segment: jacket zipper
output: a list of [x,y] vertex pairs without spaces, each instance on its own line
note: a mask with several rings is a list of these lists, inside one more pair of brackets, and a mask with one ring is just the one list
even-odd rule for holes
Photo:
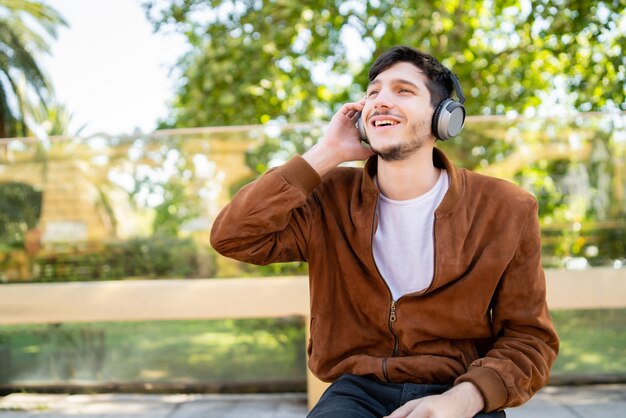
[[[390,331],[394,338],[394,346],[393,351],[391,357],[397,356],[399,348],[399,338],[395,333],[393,329],[393,325],[397,319],[397,312],[396,310],[398,301],[392,300],[389,314],[388,323],[388,327]],[[383,374],[386,381],[391,382],[387,369],[388,357],[383,359],[382,368]]]
[[398,301],[392,300],[390,311],[389,320],[389,329],[394,337],[394,348],[392,353],[392,357],[397,356],[399,348],[399,338],[395,333],[393,329],[393,325],[397,319],[397,314],[396,310]]
[[[379,275],[385,284],[392,300],[388,320],[388,328],[394,339],[394,348],[391,357],[397,356],[399,348],[399,339],[393,329],[393,325],[397,319],[397,305],[398,301],[394,300],[391,294],[391,291],[388,286],[377,267],[374,257],[373,250],[374,229],[377,215],[375,210],[372,224],[371,233],[370,250],[373,263]],[[391,382],[387,368],[388,357],[384,357],[382,364],[382,370],[384,378],[387,382]]]

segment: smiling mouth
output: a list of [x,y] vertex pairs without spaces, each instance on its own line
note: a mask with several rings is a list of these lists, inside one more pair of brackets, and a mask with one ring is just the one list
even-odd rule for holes
[[374,122],[374,126],[378,127],[383,126],[392,126],[398,124],[399,122],[392,120],[377,120],[375,121]]

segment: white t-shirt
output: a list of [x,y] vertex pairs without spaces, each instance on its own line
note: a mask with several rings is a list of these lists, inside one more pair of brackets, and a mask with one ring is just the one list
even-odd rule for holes
[[434,271],[434,214],[448,189],[449,181],[446,170],[441,170],[440,176],[434,187],[426,193],[414,199],[398,201],[390,199],[381,194],[377,205],[378,217],[378,226],[374,236],[373,245],[374,259],[379,270],[390,289],[394,300],[398,300],[403,295],[425,289],[432,283]]

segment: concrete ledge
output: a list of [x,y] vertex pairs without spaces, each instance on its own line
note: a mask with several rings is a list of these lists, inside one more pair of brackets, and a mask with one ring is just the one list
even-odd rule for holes
[[278,278],[224,279],[147,280],[55,283],[0,284],[0,324],[80,322],[161,320],[242,318],[263,318],[293,316],[309,316],[308,282],[307,278],[299,276]]
[[593,309],[626,308],[626,269],[597,268],[582,270],[546,270],[547,297],[550,308],[555,309]]
[[[7,284],[0,285],[0,324],[115,321],[241,318],[285,317],[294,315],[309,316],[308,280],[303,276],[277,278],[152,280]],[[599,268],[579,271],[563,270],[547,270],[547,298],[551,309],[626,308],[626,269]]]

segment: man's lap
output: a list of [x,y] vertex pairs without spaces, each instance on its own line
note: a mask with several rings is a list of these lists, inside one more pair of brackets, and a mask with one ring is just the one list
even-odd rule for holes
[[[329,387],[306,418],[329,418],[333,417],[350,418],[380,418],[389,414],[402,405],[411,400],[445,392],[450,387],[443,385],[434,385],[386,383],[364,377],[349,374],[342,376]],[[488,418],[505,417],[504,412],[479,413],[473,418]]]

